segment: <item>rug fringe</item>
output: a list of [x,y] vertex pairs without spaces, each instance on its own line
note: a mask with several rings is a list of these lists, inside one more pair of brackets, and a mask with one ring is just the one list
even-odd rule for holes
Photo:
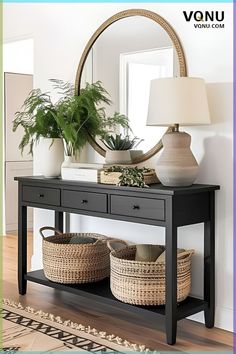
[[[107,334],[107,332],[101,331],[96,330],[96,329],[89,326],[85,326],[69,320],[62,320],[62,318],[49,313],[45,313],[44,311],[40,310],[36,310],[32,307],[28,306],[24,308],[21,304],[5,298],[3,298],[2,303],[8,306],[25,311],[41,318],[52,321],[67,327],[85,332],[109,341],[117,343],[117,344],[138,352],[150,352],[151,350],[144,345],[135,344],[121,338],[112,334]],[[158,352],[153,352],[156,353]]]

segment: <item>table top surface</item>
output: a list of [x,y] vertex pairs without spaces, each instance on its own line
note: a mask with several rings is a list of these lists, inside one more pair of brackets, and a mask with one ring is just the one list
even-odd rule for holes
[[61,178],[48,178],[41,176],[22,176],[20,177],[15,177],[14,179],[21,182],[25,184],[29,183],[35,185],[39,184],[41,186],[45,185],[53,187],[63,187],[65,186],[76,187],[76,189],[79,187],[89,188],[93,189],[94,188],[102,190],[116,190],[133,192],[146,193],[158,194],[175,195],[199,193],[212,191],[220,189],[220,185],[196,184],[186,187],[168,187],[164,186],[160,183],[156,184],[153,184],[146,188],[133,187],[112,185],[104,184],[93,182],[82,182],[66,180],[62,180]]

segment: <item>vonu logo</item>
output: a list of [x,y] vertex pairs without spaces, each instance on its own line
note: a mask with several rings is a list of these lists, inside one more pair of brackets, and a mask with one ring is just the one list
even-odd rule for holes
[[207,22],[208,21],[216,21],[220,22],[224,20],[224,11],[202,11],[191,11],[188,13],[185,11],[183,11],[184,16],[186,21],[189,22],[193,19],[198,22],[203,21]]

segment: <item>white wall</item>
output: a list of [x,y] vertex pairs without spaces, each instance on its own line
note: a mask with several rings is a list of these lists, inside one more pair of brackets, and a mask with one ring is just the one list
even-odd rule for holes
[[7,72],[27,74],[32,74],[32,76],[34,72],[33,67],[33,39],[27,39],[12,41],[3,44],[3,72]]
[[[233,4],[168,4],[163,3],[147,4],[84,4],[26,4],[4,4],[4,31],[6,39],[25,37],[33,37],[35,48],[35,86],[45,90],[49,87],[48,78],[59,78],[73,82],[80,57],[87,41],[99,25],[110,16],[121,10],[131,8],[145,8],[156,12],[169,21],[180,37],[186,56],[189,75],[203,77],[208,84],[208,90],[213,122],[211,126],[186,129],[192,136],[192,149],[200,164],[199,183],[221,184],[221,188],[216,197],[216,326],[230,330],[233,328],[233,187],[232,167],[233,121],[232,109],[233,37]],[[142,225],[129,224],[124,222],[95,219],[81,218],[74,216],[72,222],[72,228],[78,230],[79,225],[85,231],[94,231],[112,235],[137,242],[164,242],[164,232],[162,228]],[[202,282],[203,224],[185,227],[179,229],[179,245],[196,249],[193,265],[193,281],[192,294],[197,295],[202,295]],[[195,29],[192,23],[185,22],[182,11],[199,10],[225,10],[225,29]],[[35,229],[54,221],[47,211],[35,211]],[[40,240],[36,231],[35,240],[35,247],[34,268],[41,264],[38,254],[40,247]],[[202,315],[195,315],[195,319],[202,320]],[[40,172],[35,162],[35,174]],[[156,157],[147,163],[154,164]]]

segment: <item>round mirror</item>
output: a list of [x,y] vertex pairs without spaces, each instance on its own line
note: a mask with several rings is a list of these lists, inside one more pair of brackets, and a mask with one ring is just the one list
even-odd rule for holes
[[[91,83],[99,80],[110,96],[112,104],[106,107],[106,114],[111,117],[116,111],[128,117],[133,136],[138,138],[139,143],[132,153],[132,163],[137,164],[150,158],[162,148],[162,137],[167,128],[146,126],[149,99],[150,81],[157,78],[180,76],[187,76],[185,56],[180,42],[173,28],[160,16],[150,11],[137,9],[124,11],[113,16],[100,26],[91,38],[84,51],[78,67],[76,79],[76,90],[78,94],[86,82]],[[90,143],[97,152],[105,156],[106,148],[99,139],[91,139]],[[173,129],[169,126],[168,130]]]

